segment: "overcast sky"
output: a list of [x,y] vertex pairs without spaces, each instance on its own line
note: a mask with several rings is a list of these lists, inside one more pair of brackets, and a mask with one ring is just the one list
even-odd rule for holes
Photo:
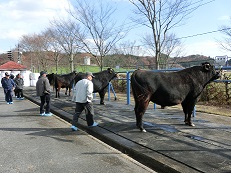
[[[69,9],[69,0],[38,0],[40,1],[32,0],[0,0],[0,22],[1,20],[0,29],[0,53],[4,53],[17,45],[18,41],[22,35],[38,33],[49,26],[49,20],[59,17],[63,17],[67,16],[66,9]],[[216,41],[217,40],[222,39],[223,35],[218,32],[214,32],[210,34],[206,34],[198,36],[192,36],[218,30],[221,25],[231,25],[231,19],[230,21],[231,11],[230,9],[231,5],[231,0],[200,0],[204,3],[207,3],[194,12],[181,28],[176,28],[174,31],[178,38],[187,37],[182,39],[184,46],[184,55],[200,54],[213,57],[223,55],[231,56],[231,52],[222,51]],[[117,7],[117,20],[122,21],[130,22],[129,19],[132,14],[131,5],[128,0],[103,0],[110,2]],[[140,40],[142,36],[147,30],[147,29],[140,27],[134,27],[135,29],[131,31],[127,38],[130,41],[136,40],[137,45],[141,44]],[[71,0],[72,4],[76,0]]]

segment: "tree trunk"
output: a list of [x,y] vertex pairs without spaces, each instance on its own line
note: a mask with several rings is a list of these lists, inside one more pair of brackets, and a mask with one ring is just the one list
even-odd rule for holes
[[70,69],[72,73],[74,71],[73,58],[73,53],[71,53],[70,56]]

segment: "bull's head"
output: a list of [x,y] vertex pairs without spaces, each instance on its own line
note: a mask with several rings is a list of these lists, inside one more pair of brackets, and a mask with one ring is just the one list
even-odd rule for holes
[[222,69],[221,69],[218,71],[216,71],[214,65],[212,65],[208,62],[204,62],[206,63],[202,63],[203,70],[206,72],[211,72],[211,76],[212,74],[210,81],[216,80],[217,79],[221,77],[221,75],[220,74]]
[[114,76],[114,78],[119,78],[119,77],[118,73],[114,73],[116,72],[111,68],[109,68],[107,69],[108,73],[112,74],[116,74]]
[[110,74],[114,73],[114,70],[111,68],[109,68],[107,69]]

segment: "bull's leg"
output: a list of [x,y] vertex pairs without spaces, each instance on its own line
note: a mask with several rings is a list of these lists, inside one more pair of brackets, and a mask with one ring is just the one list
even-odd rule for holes
[[61,87],[58,87],[57,91],[58,97],[59,99],[60,97],[60,91]]
[[188,119],[188,108],[186,103],[184,102],[181,103],[183,110],[183,111],[185,115],[185,120],[184,121],[187,126],[189,124]]
[[146,101],[146,102],[142,100],[138,100],[140,101],[136,101],[135,104],[135,109],[136,121],[136,125],[142,132],[146,132],[146,131],[143,127],[143,116],[148,106],[149,102],[150,101]]
[[194,128],[195,124],[193,122],[192,124],[191,118],[192,112],[188,114],[188,116],[189,122],[188,120],[189,123],[188,124],[189,126],[193,126]]
[[196,103],[196,100],[191,100],[190,102],[183,104],[182,103],[183,110],[185,114],[185,124],[191,126],[196,126],[192,123],[191,116]]
[[191,102],[190,103],[188,107],[188,120],[189,124],[187,125],[192,126],[196,126],[192,123],[191,116],[192,115],[196,102],[196,100],[195,100]]
[[68,89],[68,87],[66,87],[65,95],[67,95]]
[[103,90],[99,92],[100,98],[100,103],[101,105],[105,105],[104,100],[104,99],[107,89],[103,89]]
[[71,94],[71,87],[67,88],[69,89],[69,97]]
[[69,87],[69,96],[71,96],[71,89]]
[[59,97],[58,96],[58,88],[55,88],[56,95],[55,98]]

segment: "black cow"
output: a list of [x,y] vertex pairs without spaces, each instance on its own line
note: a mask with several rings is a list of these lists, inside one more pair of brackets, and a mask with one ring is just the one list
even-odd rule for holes
[[171,106],[181,104],[185,115],[185,124],[190,126],[194,126],[191,120],[191,116],[198,97],[201,93],[207,84],[216,79],[220,78],[220,72],[216,72],[214,66],[207,62],[202,64],[202,66],[196,66],[189,68],[184,69],[180,71],[174,72],[156,72],[141,70],[136,70],[131,76],[131,82],[132,90],[135,102],[136,125],[143,132],[147,131],[143,127],[142,119],[150,101],[159,105],[163,106]]
[[[108,68],[108,69],[97,73],[93,73],[94,77],[95,76],[92,80],[94,87],[94,93],[98,92],[100,96],[100,104],[106,104],[104,103],[104,99],[107,89],[107,87],[109,83],[113,78],[117,77],[117,73],[115,73],[115,72],[112,68]],[[75,84],[80,80],[86,77],[85,74],[80,72],[81,73],[78,73],[74,79],[74,82]],[[115,99],[116,101],[116,98]]]
[[[50,74],[48,74],[46,75],[49,81],[50,85],[52,85],[53,86],[53,90],[54,92],[55,84],[54,86],[55,80],[56,74],[52,73]],[[69,87],[66,87],[65,95],[67,95],[67,94]],[[63,88],[65,87],[60,87]]]
[[66,74],[60,75],[54,75],[54,83],[56,94],[56,98],[61,96],[60,95],[59,93],[61,88],[66,88],[66,90],[65,94],[67,95],[67,91],[69,88],[69,97],[70,95],[73,82],[72,84],[72,82],[76,75],[76,74],[75,70],[74,72]]
[[55,75],[54,73],[50,73],[52,74],[47,74],[46,77],[48,78],[50,85],[54,85]]

